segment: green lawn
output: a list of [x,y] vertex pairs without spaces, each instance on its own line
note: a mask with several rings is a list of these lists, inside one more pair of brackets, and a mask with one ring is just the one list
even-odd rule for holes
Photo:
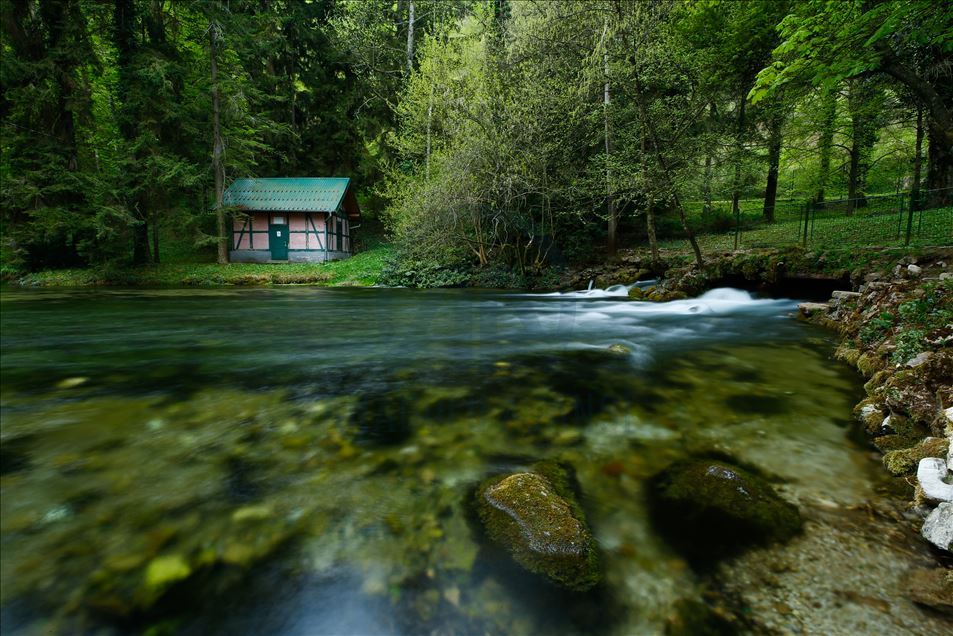
[[[874,209],[869,211],[859,211],[849,217],[840,212],[818,212],[808,227],[808,248],[862,247],[878,246],[887,247],[902,247],[905,243],[907,217],[894,212]],[[782,214],[774,224],[750,223],[740,232],[739,247],[743,249],[759,247],[782,247],[800,244],[803,239],[803,229],[797,214]],[[953,244],[953,206],[914,213],[910,246],[945,246]],[[715,251],[730,250],[734,248],[734,231],[721,233],[699,234],[698,240],[702,250]],[[680,249],[688,247],[684,238],[659,242],[662,249]]]
[[65,286],[201,286],[301,284],[327,286],[369,286],[376,283],[382,269],[393,252],[388,244],[379,244],[348,259],[319,264],[298,263],[278,264],[261,264],[239,263],[220,265],[213,263],[164,263],[133,268],[97,268],[50,270],[25,275],[18,280],[19,285],[44,287]]

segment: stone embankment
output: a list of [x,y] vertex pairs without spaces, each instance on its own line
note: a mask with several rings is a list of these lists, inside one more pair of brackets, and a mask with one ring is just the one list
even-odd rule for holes
[[827,303],[804,303],[799,306],[801,317],[837,330],[843,339],[834,356],[855,366],[867,380],[865,387],[867,397],[856,406],[854,414],[874,445],[882,452],[885,468],[892,474],[906,479],[911,485],[914,507],[924,518],[921,531],[925,539],[942,551],[953,551],[953,450],[950,443],[953,438],[953,275],[950,271],[951,258],[915,259],[909,256],[887,271],[868,272],[855,291],[835,292]]

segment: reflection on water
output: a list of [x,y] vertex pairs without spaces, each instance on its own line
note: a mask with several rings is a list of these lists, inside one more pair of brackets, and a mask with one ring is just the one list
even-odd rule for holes
[[[790,319],[791,301],[753,300],[743,291],[717,290],[697,299],[654,304],[591,296],[547,296],[450,291],[281,289],[225,291],[4,292],[2,299],[2,631],[71,633],[86,629],[199,633],[648,633],[663,631],[681,601],[699,596],[697,577],[650,526],[643,497],[643,481],[673,460],[695,451],[719,450],[783,478],[781,489],[790,500],[855,504],[871,494],[864,454],[847,443],[844,420],[860,394],[855,377],[827,361],[829,346],[817,332]],[[474,485],[490,474],[527,467],[540,459],[558,459],[574,466],[587,515],[606,562],[606,585],[582,596],[561,592],[519,570],[483,543],[468,504]]]

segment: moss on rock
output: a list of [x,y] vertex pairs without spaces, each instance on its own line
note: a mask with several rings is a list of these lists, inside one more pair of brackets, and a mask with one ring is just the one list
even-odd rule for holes
[[891,474],[899,476],[914,473],[921,459],[932,457],[946,457],[949,446],[949,439],[930,437],[909,448],[887,452],[883,458],[884,465]]
[[882,358],[871,352],[865,352],[859,356],[856,362],[856,367],[861,374],[868,378],[872,377],[877,372],[884,368],[886,364]]
[[569,487],[569,477],[562,468],[554,464],[534,465],[534,472],[521,472],[491,479],[481,484],[476,497],[477,511],[489,538],[509,552],[515,561],[527,570],[544,576],[551,581],[570,590],[585,591],[595,586],[603,578],[596,546],[583,514]]
[[835,358],[844,361],[853,366],[856,365],[861,353],[861,351],[855,347],[853,345],[850,341],[845,341],[835,350]]
[[748,545],[783,541],[791,538],[801,530],[802,522],[798,509],[781,498],[766,480],[750,471],[720,459],[701,458],[677,462],[655,477],[652,482],[653,510],[657,523],[675,545],[691,556],[707,559],[735,551]]

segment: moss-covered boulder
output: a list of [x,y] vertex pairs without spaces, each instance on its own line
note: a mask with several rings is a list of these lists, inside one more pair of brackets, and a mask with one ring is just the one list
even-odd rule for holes
[[920,461],[924,458],[935,457],[945,458],[949,448],[949,440],[942,438],[928,437],[912,447],[889,451],[883,456],[883,462],[888,471],[892,474],[898,476],[914,473]]
[[720,459],[701,458],[677,462],[652,479],[653,514],[658,525],[673,544],[691,556],[708,560],[753,545],[788,540],[800,531],[802,522],[798,509],[781,498],[766,480],[750,471]]
[[508,552],[518,564],[530,571],[542,575],[559,586],[576,591],[585,591],[595,586],[601,579],[602,574],[595,544],[582,512],[569,488],[565,473],[560,467],[538,467],[541,472],[521,472],[489,479],[479,487],[476,496],[476,504],[480,519],[489,538]]

